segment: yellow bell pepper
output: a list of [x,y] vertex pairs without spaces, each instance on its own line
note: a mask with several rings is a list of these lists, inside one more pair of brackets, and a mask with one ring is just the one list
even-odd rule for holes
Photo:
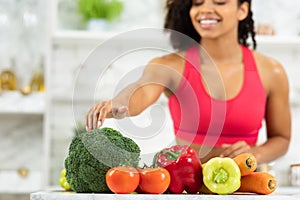
[[240,185],[241,175],[240,170],[238,166],[233,159],[229,158],[226,158],[217,157],[210,159],[203,167],[203,181],[205,185],[211,192],[219,194],[229,194],[234,192],[239,189]]

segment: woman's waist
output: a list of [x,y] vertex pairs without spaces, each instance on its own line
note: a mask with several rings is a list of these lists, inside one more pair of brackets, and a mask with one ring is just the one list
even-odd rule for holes
[[222,130],[217,132],[209,130],[205,131],[200,131],[198,130],[194,131],[180,128],[174,127],[176,137],[191,143],[209,146],[214,146],[221,147],[223,143],[224,144],[233,144],[239,141],[244,141],[249,145],[255,145],[257,141],[258,135],[258,130],[253,130],[245,132],[246,131],[240,131],[238,130],[234,131],[230,131]]
[[229,129],[225,127],[221,128],[215,128],[209,127],[205,130],[197,129],[197,130],[178,127],[174,126],[175,131],[176,135],[179,134],[188,135],[192,135],[200,137],[204,136],[217,137],[230,137],[234,138],[238,137],[249,138],[257,137],[259,129],[247,130]]

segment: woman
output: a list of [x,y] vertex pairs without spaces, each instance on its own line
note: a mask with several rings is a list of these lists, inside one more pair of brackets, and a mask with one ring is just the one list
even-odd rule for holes
[[[198,47],[191,46],[171,32],[171,41],[173,45],[180,52],[153,59],[147,66],[141,78],[136,82],[127,87],[111,100],[98,103],[91,108],[86,117],[86,127],[90,130],[101,126],[105,118],[118,118],[137,115],[157,100],[163,92],[169,99],[169,106],[174,125],[177,142],[181,144],[190,144],[197,151],[201,151],[200,156],[202,163],[215,156],[233,157],[241,153],[249,152],[255,155],[259,163],[267,163],[278,158],[286,153],[290,141],[291,123],[289,101],[289,90],[288,81],[284,69],[278,62],[259,53],[248,49],[247,44],[248,35],[251,36],[254,49],[256,45],[251,6],[251,0],[168,0],[165,27],[182,33],[198,41],[213,61],[222,80],[222,87],[211,84],[215,82],[215,75],[210,64],[200,59]],[[267,137],[266,142],[260,145],[256,145],[259,130],[264,119],[266,123]],[[188,82],[197,102],[190,102],[190,95],[183,82]],[[221,108],[211,111],[220,104]],[[189,59],[195,64],[191,65]],[[196,119],[193,123],[191,119]]]

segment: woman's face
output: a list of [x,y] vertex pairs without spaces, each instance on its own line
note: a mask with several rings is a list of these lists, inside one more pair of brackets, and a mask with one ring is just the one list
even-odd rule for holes
[[235,34],[236,38],[237,38],[238,25],[239,21],[245,19],[248,13],[248,4],[244,3],[240,6],[238,6],[238,0],[192,0],[192,6],[190,10],[190,16],[194,27],[201,37],[203,39],[208,38],[215,39],[223,35],[230,34]]

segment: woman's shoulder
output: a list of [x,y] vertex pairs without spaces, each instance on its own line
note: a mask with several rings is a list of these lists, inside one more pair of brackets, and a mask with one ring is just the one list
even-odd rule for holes
[[180,67],[185,61],[185,53],[183,52],[178,52],[176,53],[172,53],[168,54],[158,57],[153,58],[149,63],[151,64],[156,63],[154,64],[159,64],[167,66],[167,67],[176,68]]
[[183,52],[179,52],[175,53],[172,53],[157,57],[153,59],[148,63],[150,67],[153,63],[155,67],[156,65],[160,66],[159,69],[159,76],[170,81],[167,89],[165,90],[165,94],[168,96],[172,95],[172,91],[176,90],[180,83],[181,77],[184,71],[185,67],[185,53]]
[[[172,53],[168,54],[158,57],[154,58],[149,62],[149,66],[153,65],[154,63],[154,66],[160,66],[164,68],[165,69],[169,69],[174,72],[176,72],[177,73],[168,73],[171,71],[167,70],[166,71],[166,72],[168,76],[172,76],[172,74],[175,76],[176,76],[179,74],[183,74],[185,67],[185,61],[186,63],[185,56],[185,52],[175,52],[177,53]],[[160,69],[162,69],[161,67]],[[176,77],[175,78],[176,80]]]
[[258,68],[261,70],[268,72],[269,74],[273,74],[275,75],[279,73],[285,73],[284,70],[285,72],[283,65],[276,59],[272,57],[266,55],[262,53],[255,51],[253,51],[253,54]]
[[274,89],[276,90],[284,86],[289,87],[287,86],[288,80],[287,75],[285,71],[284,66],[277,60],[276,59],[263,54],[255,51],[253,51],[253,53],[259,73],[262,80],[265,86],[266,91],[270,91]]

